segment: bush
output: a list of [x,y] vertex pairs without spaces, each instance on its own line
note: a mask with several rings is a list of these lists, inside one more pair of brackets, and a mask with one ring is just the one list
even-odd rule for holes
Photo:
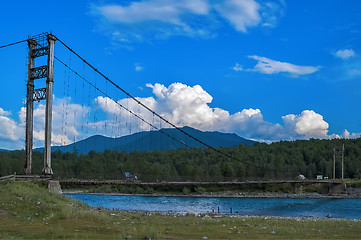
[[183,191],[182,189],[183,194],[187,195],[190,194],[191,190],[189,188],[185,187],[184,186]]
[[361,180],[356,180],[358,181],[353,181],[347,184],[349,186],[347,187],[357,188],[361,188]]
[[197,193],[201,194],[205,192],[206,190],[206,189],[200,186],[198,187],[196,187],[195,190]]
[[150,188],[152,187],[148,188],[145,192],[148,194],[154,194],[155,191],[154,188]]

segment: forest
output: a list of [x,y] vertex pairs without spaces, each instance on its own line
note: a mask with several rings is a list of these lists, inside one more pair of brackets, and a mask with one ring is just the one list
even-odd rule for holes
[[[218,148],[223,154],[207,148],[180,149],[148,152],[133,151],[129,153],[106,150],[102,152],[90,151],[87,155],[67,152],[63,153],[59,150],[52,152],[52,168],[54,172],[54,178],[63,179],[125,179],[125,171],[135,175],[141,181],[231,181],[285,179],[294,179],[301,174],[310,179],[315,179],[317,175],[322,175],[331,179],[333,175],[333,162],[334,146],[341,146],[344,142],[344,178],[361,178],[361,138],[357,139],[345,139],[321,140],[317,139],[275,142],[270,144],[262,143],[257,143],[253,146],[246,146],[242,145],[225,148]],[[0,151],[0,177],[15,173],[22,174],[25,160],[25,153],[23,149],[18,151]],[[43,166],[43,153],[34,150],[33,155],[33,170],[35,174],[40,174]],[[341,155],[336,150],[336,178],[341,178]]]

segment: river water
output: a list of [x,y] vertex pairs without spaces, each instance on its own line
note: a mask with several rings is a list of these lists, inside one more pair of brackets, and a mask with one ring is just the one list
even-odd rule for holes
[[309,217],[326,218],[328,214],[333,218],[340,218],[361,219],[361,199],[327,199],[329,198],[313,199],[273,198],[234,198],[200,197],[191,197],[145,196],[123,195],[77,194],[66,194],[66,195],[78,200],[82,201],[92,206],[101,206],[105,208],[134,211],[151,211],[168,212],[185,213],[191,211],[195,213],[203,213],[218,212],[218,207],[221,214],[230,214],[232,207],[232,214],[247,215],[274,216],[299,217]]

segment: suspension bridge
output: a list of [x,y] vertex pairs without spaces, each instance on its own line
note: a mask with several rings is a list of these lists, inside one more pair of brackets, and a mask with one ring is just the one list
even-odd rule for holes
[[[231,154],[213,146],[189,133],[182,128],[177,126],[140,99],[121,87],[118,81],[110,79],[107,75],[97,68],[59,37],[48,33],[43,33],[23,40],[1,46],[0,48],[7,48],[27,42],[28,52],[27,56],[26,105],[25,158],[24,176],[33,176],[32,160],[35,136],[39,145],[39,139],[44,140],[44,162],[42,172],[44,176],[51,176],[53,172],[51,165],[51,145],[67,145],[94,135],[100,134],[112,137],[118,137],[144,131],[157,131],[178,145],[188,149],[192,148],[193,141],[215,152],[221,156],[241,163],[248,167],[264,171],[280,172],[279,169],[260,166],[250,161],[245,161]],[[283,171],[295,176],[299,174],[298,170]],[[165,129],[173,128],[178,134],[173,134]],[[58,47],[55,55],[55,45]],[[154,139],[153,144],[158,139]],[[45,105],[41,101],[45,101]]]

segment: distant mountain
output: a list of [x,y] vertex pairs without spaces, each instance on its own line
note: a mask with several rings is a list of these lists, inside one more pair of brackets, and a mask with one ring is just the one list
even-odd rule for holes
[[[90,151],[103,152],[108,149],[108,150],[127,151],[127,152],[134,151],[141,151],[168,150],[180,148],[184,148],[185,146],[177,141],[170,138],[159,131],[148,131],[144,132],[141,132],[117,138],[113,138],[97,135],[85,139],[66,146],[53,146],[52,151],[59,150],[63,152],[76,152],[86,154]],[[241,144],[246,145],[254,145],[255,142],[241,137],[233,133],[205,132],[189,127],[183,127],[182,130],[213,147],[230,147]],[[182,142],[192,147],[204,148],[205,146],[193,139],[191,139],[176,129],[171,128],[167,129],[162,129],[162,131]],[[43,148],[34,149],[34,150],[43,151]]]
[[5,149],[0,149],[0,153],[2,151],[10,151]]

